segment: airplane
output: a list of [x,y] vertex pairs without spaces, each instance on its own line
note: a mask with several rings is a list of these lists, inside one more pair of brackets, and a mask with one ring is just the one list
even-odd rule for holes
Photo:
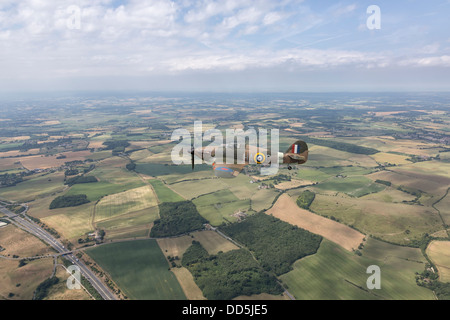
[[[213,163],[212,166],[215,176],[222,178],[234,178],[242,171],[244,167],[250,164],[250,159],[253,159],[255,164],[263,165],[272,163],[272,156],[267,156],[267,150],[260,148],[249,148],[248,143],[245,147],[245,153],[244,155],[245,159],[243,164],[238,164],[237,161],[238,150],[243,147],[237,143],[229,145],[223,145],[226,151],[234,151],[234,163],[228,164],[224,160],[222,164]],[[292,170],[291,164],[303,164],[307,162],[308,158],[308,146],[303,140],[298,140],[287,149],[285,153],[278,152],[278,163],[288,164],[288,170]],[[191,155],[192,171],[194,169],[195,156],[205,161],[205,155],[210,159],[215,157],[215,151],[203,147],[198,149],[191,148]],[[226,154],[224,151],[224,158]],[[251,151],[257,151],[255,153]]]

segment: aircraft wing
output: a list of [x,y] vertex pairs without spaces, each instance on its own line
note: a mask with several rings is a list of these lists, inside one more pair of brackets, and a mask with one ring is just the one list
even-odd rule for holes
[[231,164],[233,165],[225,164],[213,164],[213,169],[215,176],[222,178],[233,178],[237,176],[242,170],[246,165],[244,164]]

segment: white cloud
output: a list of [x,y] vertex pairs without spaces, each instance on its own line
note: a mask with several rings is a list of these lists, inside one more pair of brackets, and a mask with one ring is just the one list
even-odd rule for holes
[[450,56],[448,55],[443,55],[441,56],[435,56],[419,58],[413,58],[404,60],[399,63],[399,65],[409,67],[450,67]]
[[[303,34],[319,28],[329,22],[323,14],[316,14],[299,0],[274,1],[270,0],[181,0],[174,2],[167,0],[131,0],[119,6],[112,6],[113,0],[77,0],[76,4],[81,8],[81,30],[71,30],[66,27],[70,15],[66,8],[74,3],[70,0],[24,0],[20,2],[5,0],[0,3],[0,79],[21,78],[38,79],[43,78],[81,76],[89,77],[116,76],[137,76],[175,74],[193,71],[238,71],[275,68],[289,72],[300,70],[330,70],[341,67],[354,67],[362,70],[393,66],[408,67],[439,66],[450,67],[449,56],[442,54],[442,49],[438,42],[434,42],[404,58],[397,56],[394,51],[382,52],[363,50],[341,50],[323,45],[339,37],[333,34],[322,37],[302,38]],[[357,9],[356,4],[344,5],[338,4],[330,17],[345,19]],[[284,40],[290,41],[291,47],[278,45]],[[308,49],[302,49],[304,43],[309,43]]]
[[266,14],[263,20],[263,24],[266,25],[270,25],[275,23],[282,19],[282,15],[280,13],[276,12],[268,12],[270,13]]

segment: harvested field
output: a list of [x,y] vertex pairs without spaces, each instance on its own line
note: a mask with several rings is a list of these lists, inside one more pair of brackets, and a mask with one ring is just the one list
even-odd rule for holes
[[183,255],[187,248],[191,246],[193,239],[189,236],[180,236],[182,237],[170,238],[164,238],[156,240],[164,255],[167,259],[167,256],[175,257],[179,256],[180,262]]
[[79,290],[71,290],[67,288],[66,282],[70,275],[62,266],[57,267],[55,276],[60,280],[57,284],[51,287],[45,300],[92,300],[91,296],[83,289]]
[[109,230],[106,231],[105,239],[109,240],[132,239],[147,239],[150,231],[151,223],[150,225],[146,225],[132,226],[132,227]]
[[17,158],[16,161],[20,161],[23,166],[30,170],[37,169],[46,169],[56,167],[58,167],[62,165],[66,162],[78,160],[84,160],[91,155],[90,151],[84,150],[86,151],[76,151],[64,152],[60,154],[67,157],[63,159],[56,159],[59,155],[46,156],[42,155],[38,155],[25,157]]
[[110,230],[110,231],[127,228],[134,227],[142,225],[149,225],[159,218],[159,209],[156,205],[155,207],[151,207],[138,211],[136,211],[114,217],[114,218],[106,220],[96,223],[96,227],[106,230]]
[[53,268],[53,259],[49,258],[50,259],[41,259],[32,261],[21,267],[18,267],[18,261],[0,259],[0,300],[30,300],[33,298],[33,294],[39,284],[43,281],[51,276]]
[[40,150],[41,149],[35,148],[37,149],[32,149],[25,151],[14,150],[5,152],[0,152],[0,158],[14,157],[18,157],[19,158],[15,161],[20,161],[20,159],[19,157],[25,156],[38,154]]
[[35,237],[13,225],[9,224],[9,225],[2,228],[0,234],[0,246],[5,249],[0,254],[4,256],[11,256],[15,255],[22,258],[26,257],[30,257],[38,255],[45,255],[50,254],[55,252],[51,248]]
[[103,197],[97,205],[96,208],[96,221],[100,221],[114,217],[118,215],[126,214],[135,211],[143,210],[143,209],[155,206],[158,204],[152,189],[150,186],[145,186],[133,189],[123,192]]
[[450,241],[432,241],[427,249],[427,253],[430,258],[434,263],[438,269],[439,273],[439,280],[443,282],[450,282]]
[[210,255],[214,255],[221,251],[223,252],[227,252],[232,250],[239,249],[238,247],[228,240],[224,238],[214,231],[201,231],[194,233],[193,232],[194,240],[199,241],[202,245],[208,252]]
[[185,295],[188,300],[206,300],[202,292],[195,282],[193,277],[191,273],[184,267],[178,268],[172,268],[171,270],[176,277]]
[[288,194],[283,194],[271,209],[267,211],[267,213],[291,224],[307,230],[311,232],[322,236],[338,244],[349,251],[356,249],[363,240],[365,236],[359,232],[349,227],[317,215],[307,210],[299,208],[293,199]]
[[231,242],[224,238],[214,231],[198,231],[190,234],[190,236],[186,236],[171,238],[157,239],[158,244],[166,257],[169,256],[174,257],[178,256],[181,259],[183,255],[187,248],[191,246],[193,240],[199,241],[202,245],[211,255],[216,254],[221,251],[226,252],[239,248]]
[[275,185],[275,188],[281,190],[285,190],[299,187],[309,185],[313,183],[312,181],[302,180],[290,180],[292,181],[283,182],[279,184]]
[[399,165],[408,164],[412,162],[405,160],[409,157],[403,155],[393,154],[380,152],[371,156],[371,157],[379,163],[383,164],[387,163]]

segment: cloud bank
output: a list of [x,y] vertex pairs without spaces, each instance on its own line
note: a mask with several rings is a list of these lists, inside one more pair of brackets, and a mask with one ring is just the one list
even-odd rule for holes
[[[107,0],[48,1],[42,0],[3,1],[0,5],[0,83],[3,90],[52,89],[116,89],[121,85],[126,89],[154,89],[221,90],[225,78],[228,90],[235,88],[274,90],[297,90],[308,89],[307,77],[316,83],[315,88],[326,90],[336,88],[352,90],[355,84],[350,75],[366,80],[366,88],[382,89],[387,85],[383,79],[401,79],[403,74],[408,74],[404,87],[411,83],[410,77],[436,72],[435,77],[424,78],[415,84],[426,89],[437,85],[440,90],[449,88],[449,81],[441,79],[450,66],[450,42],[441,29],[450,27],[446,14],[449,10],[448,2],[435,1],[440,5],[440,12],[426,15],[420,5],[405,11],[381,0],[383,25],[382,30],[368,30],[365,26],[367,16],[366,7],[356,2],[318,2],[295,0],[220,0],[131,0],[127,1]],[[419,14],[419,18],[407,20],[411,14]]]

